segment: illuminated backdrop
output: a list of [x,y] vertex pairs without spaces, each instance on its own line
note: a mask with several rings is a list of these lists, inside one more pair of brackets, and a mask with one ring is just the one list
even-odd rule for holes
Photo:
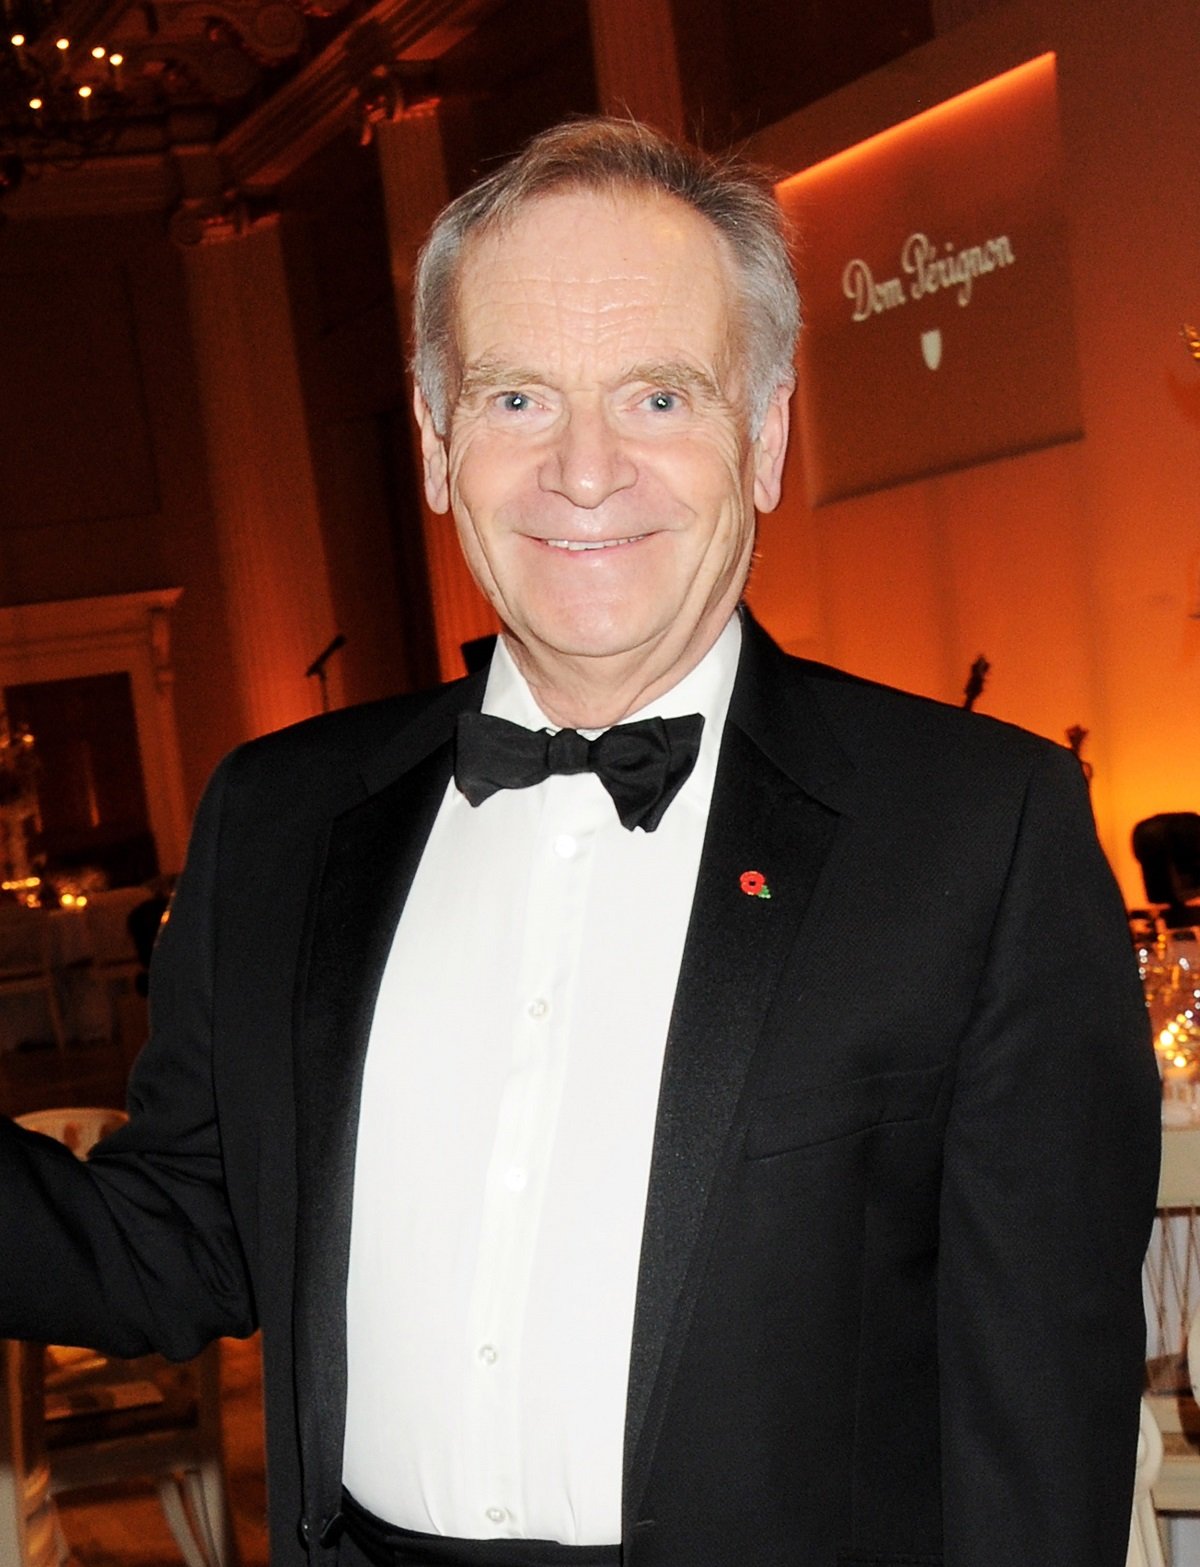
[[779,194],[798,232],[797,259],[806,316],[799,361],[802,448],[810,503],[814,505],[925,475],[1078,437],[1082,432],[1068,262],[1053,54],[1043,55],[783,181]]

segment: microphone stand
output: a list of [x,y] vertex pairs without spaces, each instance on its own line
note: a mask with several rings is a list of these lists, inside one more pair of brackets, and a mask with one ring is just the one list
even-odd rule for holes
[[317,678],[320,683],[322,713],[329,713],[328,679],[326,666],[331,657],[345,645],[346,637],[339,632],[305,670],[306,678]]

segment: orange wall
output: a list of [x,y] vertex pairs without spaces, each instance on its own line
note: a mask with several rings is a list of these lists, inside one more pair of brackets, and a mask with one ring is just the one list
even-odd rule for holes
[[783,505],[761,528],[761,557],[749,597],[766,624],[793,650],[948,701],[959,702],[970,662],[983,651],[994,667],[979,709],[1059,739],[1076,722],[1091,731],[1083,753],[1095,766],[1093,798],[1102,839],[1130,902],[1144,895],[1127,842],[1134,821],[1160,810],[1200,809],[1200,623],[1200,488],[1200,372],[1180,341],[1180,323],[1200,320],[1200,251],[1194,217],[1200,202],[1194,63],[1200,53],[1200,8],[1191,0],[1155,0],[1134,11],[1121,0],[1022,0],[964,26],[757,136],[748,152],[783,172],[794,172],[1049,49],[1057,52],[1073,294],[1085,433],[1083,440],[810,510],[795,442]]

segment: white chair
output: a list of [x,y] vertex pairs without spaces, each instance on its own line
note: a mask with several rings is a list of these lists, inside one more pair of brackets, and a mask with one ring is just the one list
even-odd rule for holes
[[38,996],[43,999],[47,1019],[56,1044],[61,1048],[65,1042],[65,1032],[52,968],[48,916],[46,911],[26,908],[18,904],[0,903],[0,998]]
[[150,894],[145,887],[115,889],[91,894],[84,912],[88,925],[91,982],[102,994],[105,1010],[107,1038],[111,1040],[120,1032],[117,1021],[118,998],[122,995],[133,995],[142,966],[128,928],[128,918],[133,909],[146,901]]
[[1159,1211],[1144,1269],[1149,1345],[1147,1403],[1163,1436],[1164,1456],[1152,1496],[1158,1512],[1200,1513],[1200,1414],[1189,1390],[1187,1362],[1189,1324],[1200,1303],[1200,1127],[1164,1128],[1162,1161],[1157,1204]]
[[1166,1567],[1158,1521],[1152,1498],[1152,1489],[1160,1471],[1163,1458],[1163,1441],[1157,1422],[1144,1400],[1141,1406],[1133,1507],[1127,1567]]
[[29,1396],[30,1388],[40,1378],[40,1355],[36,1346],[0,1340],[0,1562],[6,1567],[61,1567],[69,1558],[50,1496],[48,1463],[46,1458],[40,1401]]
[[[58,1535],[42,1546],[32,1537],[47,1530],[41,1516],[47,1496],[139,1478],[153,1480],[168,1524],[188,1567],[239,1567],[224,1465],[220,1419],[220,1347],[215,1343],[181,1367],[153,1355],[126,1362],[90,1352],[5,1343],[10,1373],[5,1385],[11,1409],[26,1407],[24,1441],[13,1417],[8,1420],[12,1478],[9,1497],[0,1496],[13,1546],[0,1531],[1,1567],[52,1567],[63,1558],[50,1554]],[[123,1111],[87,1107],[47,1110],[19,1117],[21,1124],[66,1144],[79,1157],[85,1157],[95,1142],[126,1120]]]

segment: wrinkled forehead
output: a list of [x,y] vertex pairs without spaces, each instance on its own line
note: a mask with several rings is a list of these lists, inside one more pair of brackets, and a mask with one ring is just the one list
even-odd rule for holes
[[459,358],[479,319],[494,321],[506,312],[518,317],[548,310],[589,312],[600,326],[627,308],[692,314],[700,333],[717,327],[731,345],[741,332],[737,270],[726,239],[707,218],[673,195],[642,189],[595,190],[570,188],[532,197],[514,211],[475,230],[464,241],[455,278],[452,319]]

